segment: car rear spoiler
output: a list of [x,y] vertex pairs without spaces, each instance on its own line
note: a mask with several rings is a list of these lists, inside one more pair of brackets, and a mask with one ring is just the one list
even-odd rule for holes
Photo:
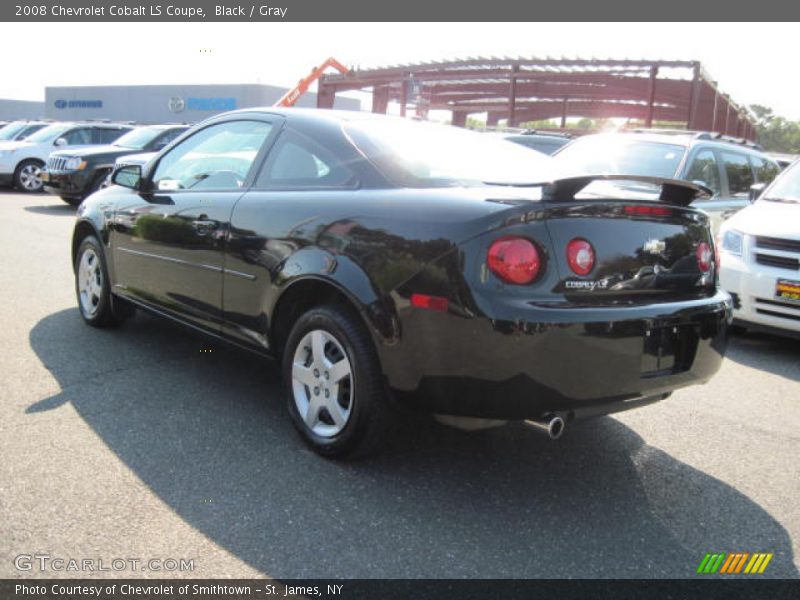
[[707,187],[681,180],[654,177],[621,175],[613,174],[611,175],[591,175],[562,178],[543,185],[542,200],[555,201],[569,201],[574,200],[576,195],[590,184],[597,181],[620,181],[637,182],[660,186],[661,190],[658,200],[662,202],[685,207],[698,198],[712,197],[713,191]]

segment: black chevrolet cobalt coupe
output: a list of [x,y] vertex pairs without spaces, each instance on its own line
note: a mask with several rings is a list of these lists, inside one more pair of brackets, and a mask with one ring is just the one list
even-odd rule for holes
[[291,109],[264,109],[226,113],[194,127],[161,151],[146,167],[126,166],[114,174],[114,186],[90,196],[79,208],[72,246],[78,304],[84,320],[93,327],[115,325],[142,308],[281,361],[289,413],[305,441],[320,454],[337,457],[367,452],[379,443],[398,403],[413,405],[457,422],[523,420],[543,426],[556,438],[572,418],[618,411],[664,398],[678,388],[707,381],[718,370],[725,351],[731,299],[717,287],[715,255],[706,215],[687,206],[704,188],[678,181],[632,178],[642,194],[632,199],[630,177],[623,194],[615,195],[615,181],[589,176],[561,176],[553,170],[551,159],[506,141],[455,128],[361,113]]

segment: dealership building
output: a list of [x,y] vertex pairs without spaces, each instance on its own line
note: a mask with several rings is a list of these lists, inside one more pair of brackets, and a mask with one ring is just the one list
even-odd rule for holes
[[[276,86],[257,84],[236,84],[232,85],[169,85],[45,87],[45,103],[4,100],[0,100],[0,120],[44,118],[62,121],[87,120],[105,120],[144,123],[195,123],[220,112],[251,107],[272,106],[288,89]],[[335,108],[360,110],[360,101],[349,98],[336,98]],[[307,93],[300,97],[296,105],[313,107],[317,105],[316,93]]]
[[39,101],[29,101],[0,99],[0,120],[5,121],[28,119],[40,119],[44,117],[45,113],[45,106],[43,102]]

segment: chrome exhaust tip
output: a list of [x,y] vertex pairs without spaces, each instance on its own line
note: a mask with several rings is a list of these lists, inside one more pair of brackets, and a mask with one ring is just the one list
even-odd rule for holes
[[566,424],[562,417],[555,415],[549,415],[551,416],[546,416],[539,420],[527,420],[526,423],[538,429],[547,433],[550,438],[554,440],[559,438],[563,435],[566,425]]

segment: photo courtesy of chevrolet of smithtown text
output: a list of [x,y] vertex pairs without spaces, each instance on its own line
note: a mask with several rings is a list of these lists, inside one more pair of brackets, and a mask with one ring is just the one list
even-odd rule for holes
[[563,599],[780,600],[800,597],[800,82],[793,72],[800,8],[773,0],[751,5],[611,0],[602,3],[436,2],[201,0],[18,0],[0,6],[0,275],[0,374],[0,600],[263,600],[269,598],[340,600],[508,600]]

